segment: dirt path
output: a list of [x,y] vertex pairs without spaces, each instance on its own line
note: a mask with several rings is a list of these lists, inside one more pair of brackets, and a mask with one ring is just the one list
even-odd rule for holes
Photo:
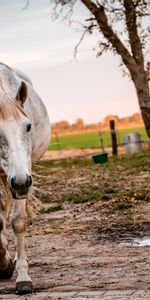
[[[149,258],[150,254],[150,247],[142,247],[126,245],[122,243],[126,237],[133,236],[150,236],[150,230],[149,222],[150,218],[150,203],[142,190],[145,185],[145,181],[149,176],[149,170],[143,171],[139,169],[139,164],[130,166],[130,173],[128,168],[129,162],[120,164],[120,161],[109,167],[92,166],[88,163],[76,165],[70,165],[70,163],[65,167],[58,164],[51,166],[40,166],[37,171],[39,175],[36,179],[35,189],[35,193],[43,199],[43,207],[42,212],[36,218],[33,224],[28,226],[28,230],[26,239],[28,260],[30,265],[30,274],[34,284],[34,290],[38,299],[38,293],[51,292],[64,292],[69,291],[73,292],[90,291],[100,291],[104,292],[114,290],[148,290],[150,286]],[[13,278],[9,281],[0,282],[0,299],[16,299],[11,296],[15,290],[15,280],[16,274],[14,273]],[[12,231],[8,230],[9,242],[9,247],[12,257],[14,253],[14,247]],[[8,294],[9,298],[2,296]],[[34,297],[26,298],[25,299],[34,299]],[[114,177],[117,171],[118,177]],[[136,188],[138,182],[138,189],[138,194]],[[40,299],[51,299],[50,297]]]
[[[112,235],[105,233],[100,233],[98,229],[101,222],[98,209],[94,208],[86,208],[81,212],[73,207],[70,211],[67,210],[58,212],[54,212],[49,215],[40,215],[32,226],[29,226],[27,237],[27,241],[28,257],[30,265],[30,274],[34,282],[34,290],[40,292],[49,290],[53,291],[72,291],[91,290],[96,289],[100,290],[123,289],[149,289],[150,285],[149,259],[150,251],[150,247],[137,247],[125,246],[120,242],[112,240]],[[14,282],[16,274],[15,273],[11,281],[0,283],[0,293],[10,293],[14,292]],[[113,233],[117,239],[117,230],[113,232],[113,227],[111,227]],[[11,244],[11,253],[13,250],[13,245]],[[120,234],[121,230],[118,230],[118,234]]]

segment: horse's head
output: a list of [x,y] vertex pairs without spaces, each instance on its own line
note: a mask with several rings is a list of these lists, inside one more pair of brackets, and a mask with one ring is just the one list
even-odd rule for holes
[[[10,187],[13,197],[17,199],[25,198],[28,193],[32,183],[31,170],[31,122],[26,114],[25,114],[23,106],[28,97],[28,90],[27,86],[25,82],[21,82],[21,84],[19,88],[15,99],[11,97],[11,93],[3,93],[0,96],[0,168],[6,173],[8,183]],[[9,97],[6,96],[9,95]]]

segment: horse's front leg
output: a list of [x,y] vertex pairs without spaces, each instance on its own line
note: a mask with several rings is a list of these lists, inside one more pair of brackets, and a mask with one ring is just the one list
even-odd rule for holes
[[16,281],[16,291],[20,294],[31,293],[32,291],[32,281],[28,274],[28,264],[26,255],[25,250],[25,239],[26,219],[26,201],[25,199],[17,200],[14,199],[13,209],[12,218],[12,224],[13,230],[16,236],[16,246],[17,248],[15,260],[16,266],[16,270],[18,275]]
[[0,215],[0,279],[9,279],[13,275],[14,265],[12,261],[8,252],[7,246],[7,242],[5,236],[5,220],[4,215],[2,212]]

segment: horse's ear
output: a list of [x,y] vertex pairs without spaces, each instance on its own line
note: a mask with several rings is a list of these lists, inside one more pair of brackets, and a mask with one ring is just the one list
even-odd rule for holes
[[16,100],[23,106],[23,105],[26,100],[28,96],[28,89],[26,83],[23,81],[22,81],[19,88],[16,96]]

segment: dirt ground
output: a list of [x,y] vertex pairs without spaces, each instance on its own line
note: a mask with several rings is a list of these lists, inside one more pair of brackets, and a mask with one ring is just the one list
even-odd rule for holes
[[[72,149],[52,151],[46,151],[42,159],[45,160],[52,160],[69,159],[78,158],[92,156],[93,154],[97,154],[102,152],[103,151],[99,148],[84,148],[82,149]],[[125,152],[124,147],[118,147],[118,150],[120,154],[123,154]],[[112,151],[112,149],[111,147],[107,147],[106,149],[105,147],[105,151],[110,155]]]
[[[35,291],[46,291],[50,290],[59,291],[67,291],[95,289],[150,289],[150,268],[149,263],[150,247],[143,247],[133,246],[122,243],[127,239],[142,236],[150,236],[150,196],[149,192],[150,160],[150,153],[146,152],[135,156],[113,160],[103,166],[93,164],[92,161],[86,159],[60,162],[53,163],[45,160],[35,167],[33,172],[37,174],[34,178],[34,193],[42,202],[42,206],[33,223],[28,225],[28,230],[26,236],[27,254],[30,266],[30,274],[33,280],[34,288]],[[11,293],[15,292],[15,282],[16,274],[15,271],[12,280],[0,282],[0,294]],[[14,248],[13,235],[9,227],[8,232],[9,248],[13,258],[14,252]]]

